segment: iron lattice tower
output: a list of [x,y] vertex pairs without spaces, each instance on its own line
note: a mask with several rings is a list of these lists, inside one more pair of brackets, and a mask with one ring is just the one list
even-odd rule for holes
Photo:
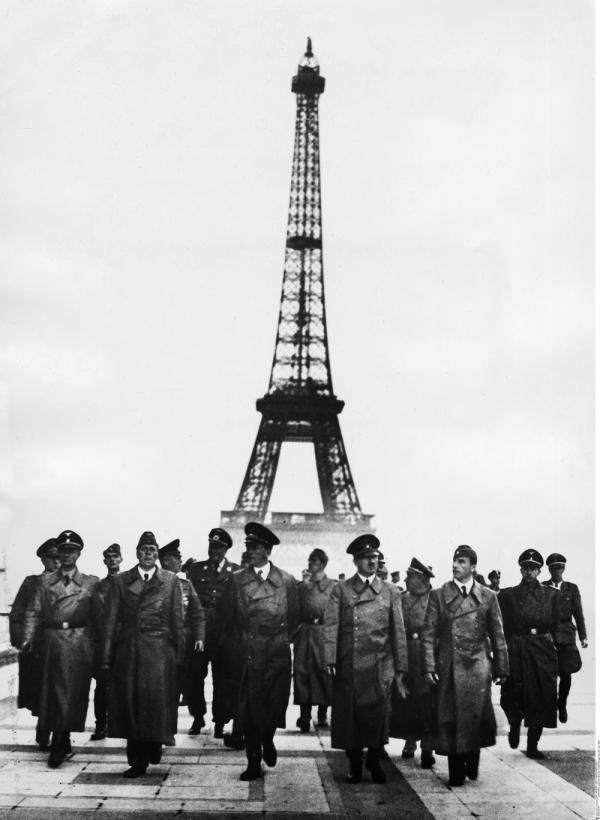
[[305,53],[292,80],[291,90],[298,97],[283,280],[276,340],[268,391],[256,404],[262,417],[254,446],[234,510],[222,513],[223,526],[242,526],[248,520],[265,521],[277,469],[282,443],[286,441],[313,442],[323,510],[323,514],[273,513],[269,521],[280,529],[296,524],[313,531],[341,530],[347,532],[371,530],[370,516],[362,513],[344,445],[338,417],[345,405],[333,392],[328,348],[323,271],[318,103],[325,84],[309,38]]

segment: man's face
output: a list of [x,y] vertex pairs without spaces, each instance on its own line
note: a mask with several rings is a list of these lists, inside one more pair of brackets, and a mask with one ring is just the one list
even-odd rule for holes
[[405,587],[409,593],[419,594],[425,590],[429,585],[427,580],[424,576],[414,572],[407,572],[405,579]]
[[251,567],[261,567],[268,563],[270,551],[263,542],[251,542],[246,545],[246,549],[248,564]]
[[564,573],[565,568],[565,564],[556,564],[549,568],[552,581],[557,583],[561,581]]
[[76,567],[76,563],[82,550],[73,547],[65,546],[60,546],[58,549],[58,555],[60,560],[60,564],[63,570],[69,571]]
[[181,571],[182,560],[180,552],[174,553],[169,553],[165,555],[161,562],[164,569],[165,569],[171,572],[177,573]]
[[521,565],[520,571],[523,578],[527,583],[533,583],[537,578],[540,573],[541,569],[539,566],[532,564]]
[[58,550],[54,548],[43,556],[41,558],[44,568],[45,572],[53,572],[59,569],[61,565],[60,559],[58,554]]
[[308,565],[308,569],[309,573],[313,576],[321,572],[325,569],[325,564],[317,558],[309,558]]
[[378,566],[378,557],[377,553],[360,556],[354,558],[354,562],[359,573],[364,576],[370,576],[376,573]]
[[208,552],[209,558],[214,564],[219,565],[225,557],[228,548],[219,542],[209,541],[208,548]]
[[470,558],[462,556],[453,559],[453,577],[460,582],[465,582],[473,577],[473,570],[476,566],[475,564],[471,564]]
[[109,553],[105,555],[103,561],[109,573],[112,574],[119,572],[120,565],[122,562],[122,556],[118,554],[114,553]]
[[149,570],[156,564],[158,556],[158,548],[154,545],[148,543],[137,548],[136,553],[140,567],[144,570]]

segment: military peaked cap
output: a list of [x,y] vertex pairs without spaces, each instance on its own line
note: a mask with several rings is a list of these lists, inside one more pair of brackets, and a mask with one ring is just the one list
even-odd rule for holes
[[546,562],[546,566],[550,567],[554,565],[562,565],[566,564],[566,558],[562,555],[558,553],[552,553],[547,557]]
[[527,549],[520,554],[518,561],[519,565],[522,566],[529,564],[542,568],[544,562],[541,554],[537,550],[533,549]]
[[140,537],[137,547],[149,545],[154,546],[158,548],[157,542],[153,532],[149,531],[144,531]]
[[407,571],[424,575],[429,578],[435,577],[431,566],[424,564],[420,561],[417,558],[413,557]]
[[56,546],[59,548],[64,547],[82,550],[84,545],[82,539],[75,531],[65,530],[59,534],[56,540]]
[[175,539],[159,549],[159,556],[162,560],[162,558],[169,554],[179,555],[180,539]]
[[346,550],[346,552],[356,558],[369,556],[374,554],[379,555],[380,540],[372,533],[368,533],[359,536],[350,543]]
[[36,555],[41,558],[49,554],[49,551],[56,550],[57,544],[57,538],[50,538],[41,544],[36,551]]
[[309,556],[309,561],[314,559],[319,561],[324,564],[328,564],[328,557],[324,550],[316,548],[312,550]]
[[113,555],[121,557],[121,551],[119,543],[113,543],[106,548],[103,552],[103,557],[108,557],[109,555]]
[[461,545],[456,548],[453,557],[454,559],[464,557],[470,559],[471,564],[477,564],[478,560],[476,552],[468,545]]
[[246,535],[245,541],[247,545],[257,542],[265,544],[267,546],[271,547],[280,543],[279,538],[269,529],[265,526],[257,522],[249,522],[244,526],[245,537]]
[[209,533],[209,542],[219,544],[226,547],[226,549],[231,548],[233,542],[231,537],[229,533],[225,530],[221,528],[213,528]]
[[493,570],[488,573],[488,579],[490,580],[493,578],[500,578],[502,573],[498,570]]

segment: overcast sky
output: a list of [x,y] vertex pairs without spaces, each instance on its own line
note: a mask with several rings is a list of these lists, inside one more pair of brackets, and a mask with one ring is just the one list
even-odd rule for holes
[[[593,5],[579,0],[438,0],[434,2],[305,2],[79,0],[75,2],[2,2],[0,33],[0,370],[2,529],[10,589],[41,566],[33,554],[39,543],[67,527],[79,531],[86,543],[80,567],[101,574],[100,549],[118,540],[131,566],[140,531],[152,529],[161,543],[180,536],[184,555],[204,555],[206,533],[235,502],[260,420],[253,402],[266,391],[274,343],[283,264],[295,112],[290,82],[310,34],[327,85],[320,102],[325,284],[334,390],[347,404],[340,421],[361,503],[374,520],[391,568],[405,568],[413,554],[433,565],[440,582],[448,575],[452,547],[466,542],[478,549],[482,571],[499,567],[507,584],[518,582],[517,556],[526,547],[568,555],[568,575],[579,582],[591,617],[593,526]],[[272,509],[317,509],[316,472],[303,446],[284,446]]]

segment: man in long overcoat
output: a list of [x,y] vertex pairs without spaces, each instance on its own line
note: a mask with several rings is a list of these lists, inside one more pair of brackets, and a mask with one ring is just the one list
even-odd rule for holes
[[289,699],[291,678],[291,659],[290,644],[298,624],[299,614],[297,584],[293,577],[277,567],[269,560],[273,546],[280,543],[276,535],[260,523],[250,522],[245,527],[245,539],[248,567],[232,575],[230,603],[235,621],[242,637],[244,664],[242,671],[237,718],[244,734],[248,766],[239,779],[253,780],[262,776],[261,757],[270,768],[276,764],[277,755],[273,739],[277,728],[285,728],[285,717]]
[[138,564],[115,579],[113,593],[108,599],[103,660],[106,669],[110,666],[108,736],[126,738],[129,768],[123,775],[128,778],[136,778],[145,774],[148,765],[160,763],[163,744],[171,741],[176,732],[178,700],[177,665],[184,633],[182,592],[177,575],[157,567],[158,545],[152,532],[143,532],[137,547]]
[[327,726],[327,706],[331,704],[331,678],[324,670],[323,649],[323,625],[325,609],[332,589],[337,583],[326,576],[325,569],[329,558],[322,549],[316,548],[309,554],[308,565],[309,577],[298,584],[298,591],[300,611],[300,623],[294,639],[294,703],[300,706],[300,716],[297,721],[298,728],[303,732],[310,731],[311,711],[312,705],[317,705],[317,718],[319,726]]
[[333,678],[331,733],[332,748],[345,749],[350,767],[346,780],[355,784],[362,779],[363,749],[367,747],[366,766],[375,782],[385,783],[385,775],[380,764],[380,757],[389,738],[392,686],[395,682],[402,697],[406,694],[404,676],[408,669],[406,639],[399,591],[395,586],[377,577],[379,540],[372,533],[358,536],[346,549],[353,558],[357,571],[350,579],[339,583],[333,588],[326,608],[324,622],[324,664]]
[[545,560],[551,575],[550,580],[543,581],[542,585],[558,590],[559,604],[559,625],[554,637],[558,658],[559,685],[558,690],[558,715],[560,723],[566,723],[568,718],[567,701],[571,686],[571,675],[581,669],[581,657],[576,645],[576,637],[578,633],[582,648],[588,648],[587,634],[580,593],[577,585],[563,579],[566,562],[565,556],[554,552]]
[[[27,576],[18,591],[11,608],[9,619],[10,643],[18,650],[23,642],[25,615],[27,609],[33,607],[36,591],[44,574],[54,572],[59,569],[60,563],[55,537],[46,541],[37,549],[36,554],[42,562],[44,569],[43,574]],[[33,715],[37,715],[40,677],[39,668],[40,659],[39,652],[40,645],[39,638],[31,646],[30,651],[19,654],[18,663],[19,673],[17,707],[29,709]],[[40,730],[38,726],[36,733],[36,741],[42,751],[49,751],[49,732]]]
[[509,722],[509,746],[518,748],[521,722],[528,726],[526,755],[537,760],[545,757],[537,747],[544,727],[556,728],[556,686],[558,666],[557,654],[553,636],[557,633],[559,625],[559,595],[557,591],[540,584],[538,579],[543,563],[542,555],[536,549],[527,549],[518,557],[522,580],[518,586],[504,588],[497,594],[502,613],[510,660],[510,676],[502,687],[500,703]]
[[223,739],[223,728],[234,716],[237,703],[237,691],[240,679],[230,677],[228,665],[224,662],[225,644],[228,638],[223,625],[231,621],[223,607],[231,581],[232,573],[239,569],[238,565],[227,560],[225,556],[232,543],[231,535],[223,528],[212,528],[208,537],[208,560],[197,561],[191,566],[189,577],[201,602],[206,617],[204,652],[192,656],[190,671],[192,682],[188,707],[194,719],[188,734],[197,735],[205,724],[204,717],[207,709],[204,690],[209,664],[212,672],[212,713],[215,737]]
[[38,726],[40,730],[53,733],[48,766],[57,768],[71,751],[70,731],[84,731],[89,698],[98,622],[93,593],[98,580],[96,576],[83,574],[77,568],[77,561],[83,547],[83,541],[77,533],[66,529],[56,539],[61,568],[56,572],[44,574],[36,590],[33,605],[26,611],[22,649],[26,652],[39,641],[39,662],[40,691],[38,705]]
[[159,549],[159,557],[162,568],[178,575],[182,595],[184,615],[184,633],[181,649],[182,654],[178,660],[178,692],[186,704],[194,697],[193,688],[195,682],[191,675],[191,665],[194,654],[203,652],[205,637],[205,617],[203,608],[192,584],[187,578],[181,577],[182,559],[179,547],[180,539],[175,539]]
[[112,588],[115,577],[119,574],[122,557],[119,543],[113,543],[103,551],[103,562],[107,568],[108,574],[98,582],[94,591],[98,609],[101,616],[99,631],[99,637],[94,667],[94,677],[96,682],[94,694],[94,707],[95,729],[90,738],[91,742],[106,739],[107,727],[108,699],[108,671],[103,668],[102,656],[103,648],[102,634],[105,622],[107,600]]
[[437,723],[434,747],[439,754],[448,755],[449,786],[462,786],[466,777],[474,781],[478,777],[480,748],[495,745],[496,725],[491,696],[491,682],[503,683],[508,675],[508,656],[497,595],[473,579],[473,568],[477,563],[477,555],[471,547],[462,544],[455,550],[453,558],[453,579],[430,593],[424,624],[421,634],[423,669],[429,683],[437,687]]
[[401,737],[407,739],[402,753],[402,758],[413,758],[418,739],[421,739],[421,768],[431,768],[435,761],[433,754],[434,689],[429,682],[425,680],[421,654],[421,636],[431,589],[431,580],[434,576],[432,568],[414,557],[407,570],[405,581],[407,591],[402,593],[401,598],[408,653],[408,673],[407,677],[408,695],[402,699],[394,693],[392,699],[392,717],[390,731],[391,737]]

